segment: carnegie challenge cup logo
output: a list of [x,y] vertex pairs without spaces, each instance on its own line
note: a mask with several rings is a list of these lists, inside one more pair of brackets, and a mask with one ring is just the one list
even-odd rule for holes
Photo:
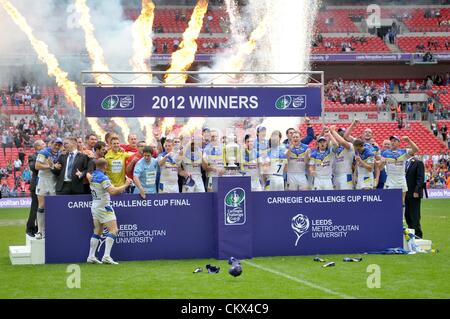
[[306,95],[283,95],[277,99],[275,103],[275,107],[279,110],[294,110],[305,109],[306,107]]
[[246,220],[246,201],[245,190],[241,188],[234,188],[227,193],[224,200],[225,225],[241,225],[245,224]]
[[295,241],[295,245],[296,247],[300,239],[303,235],[307,233],[310,226],[310,222],[308,217],[302,214],[298,214],[293,217],[291,222],[291,226],[293,230],[297,236],[297,240]]
[[134,95],[110,95],[106,97],[102,101],[101,105],[102,109],[107,110],[130,110],[134,109]]

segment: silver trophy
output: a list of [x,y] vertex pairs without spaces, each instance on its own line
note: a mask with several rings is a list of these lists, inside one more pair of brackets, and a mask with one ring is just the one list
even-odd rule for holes
[[239,167],[238,165],[239,161],[238,162],[240,151],[239,153],[240,149],[239,145],[235,142],[235,136],[233,135],[228,135],[226,140],[225,151],[225,157],[226,163],[225,167],[229,175],[236,175],[238,171]]

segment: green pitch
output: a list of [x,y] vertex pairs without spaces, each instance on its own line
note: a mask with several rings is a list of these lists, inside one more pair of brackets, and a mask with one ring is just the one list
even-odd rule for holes
[[[362,255],[363,261],[359,263],[342,263],[343,255],[321,255],[324,260],[337,262],[335,267],[323,268],[321,263],[311,261],[314,256],[257,258],[243,262],[243,274],[235,279],[227,273],[228,267],[227,261],[207,260],[172,260],[137,262],[122,262],[119,266],[79,264],[81,272],[81,288],[68,289],[67,284],[69,274],[65,265],[11,266],[8,254],[8,245],[24,245],[25,220],[28,213],[27,209],[0,209],[0,298],[204,298],[249,298],[253,299],[266,298],[450,298],[450,261],[449,257],[450,243],[450,200],[423,200],[422,213],[422,222],[425,238],[433,240],[433,246],[441,251],[436,254],[397,255]],[[367,279],[372,273],[367,272],[368,265],[377,264],[380,268],[380,288],[368,288]],[[192,273],[196,267],[204,267],[208,263],[221,267],[220,274]]]

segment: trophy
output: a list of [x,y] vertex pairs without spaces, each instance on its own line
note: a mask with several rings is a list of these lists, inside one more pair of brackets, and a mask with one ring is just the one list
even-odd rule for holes
[[228,175],[237,175],[237,173],[239,169],[238,163],[239,155],[239,146],[235,141],[235,136],[233,135],[228,135],[226,140],[225,151],[225,157],[226,163],[225,167]]

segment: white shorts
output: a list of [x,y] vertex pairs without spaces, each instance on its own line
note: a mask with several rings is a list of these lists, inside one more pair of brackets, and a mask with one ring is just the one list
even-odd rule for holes
[[289,173],[288,171],[287,176],[287,190],[309,190],[310,186],[305,174],[303,173]]
[[370,176],[358,176],[357,185],[356,184],[356,189],[373,189],[374,185],[374,179],[372,175]]
[[179,190],[178,181],[175,185],[173,182],[169,183],[165,183],[160,181],[158,189],[158,193],[179,193]]
[[402,189],[402,192],[406,192],[409,190],[408,189],[405,176],[395,176],[389,177],[389,175],[388,174],[384,187],[384,189]]
[[100,208],[91,209],[91,211],[93,219],[98,221],[102,224],[103,224],[116,220],[116,216],[114,211],[112,207],[105,207],[105,209],[98,209]]
[[38,183],[36,187],[36,195],[39,196],[55,195],[56,194],[55,189],[56,185],[56,181],[43,178],[38,178]]
[[340,190],[352,190],[353,188],[353,178],[352,174],[341,174],[343,175],[338,175],[334,176],[334,181],[335,189]]
[[194,180],[195,184],[193,187],[188,187],[184,185],[183,184],[182,192],[186,193],[201,192],[205,192],[205,188],[203,182],[202,177],[200,176],[191,175],[191,178]]
[[283,191],[285,190],[284,183],[284,177],[282,176],[280,176],[270,175],[266,181],[264,190],[267,191]]
[[251,190],[254,191],[262,191],[262,187],[261,182],[259,178],[252,178],[251,181]]
[[316,178],[318,177],[314,178],[314,182],[313,186],[314,190],[333,190],[333,185],[331,179],[332,178]]

